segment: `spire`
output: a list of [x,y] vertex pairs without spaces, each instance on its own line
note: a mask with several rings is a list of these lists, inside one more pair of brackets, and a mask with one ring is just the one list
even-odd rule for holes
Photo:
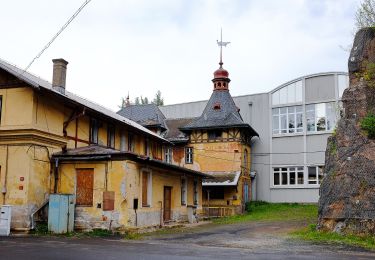
[[231,42],[223,42],[222,37],[222,29],[221,27],[220,39],[220,43],[217,39],[217,43],[220,48],[220,60],[219,64],[221,69],[223,64],[222,57],[222,49],[223,45],[225,48],[226,46],[227,45]]
[[231,42],[223,42],[222,37],[222,28],[221,30],[220,37],[220,41],[217,40],[217,43],[220,48],[220,61],[219,63],[220,67],[214,73],[214,79],[212,80],[214,84],[214,91],[217,90],[221,90],[228,91],[228,87],[230,80],[228,71],[223,68],[222,53],[222,49],[223,45],[225,47]]

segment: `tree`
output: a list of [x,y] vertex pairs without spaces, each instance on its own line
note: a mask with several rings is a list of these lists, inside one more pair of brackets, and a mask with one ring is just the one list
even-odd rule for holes
[[355,17],[356,21],[355,25],[357,30],[358,30],[365,27],[374,27],[375,25],[375,0],[363,0],[357,10],[356,13]]
[[141,97],[141,104],[145,105],[143,104],[149,104],[149,101],[147,97],[144,97],[144,99],[141,95],[140,99]]
[[137,97],[135,99],[135,103],[134,101],[135,105],[140,105],[140,99],[141,98]]
[[155,95],[155,97],[152,102],[154,104],[158,106],[163,106],[164,104],[164,98],[161,97],[161,92],[162,91],[158,90]]

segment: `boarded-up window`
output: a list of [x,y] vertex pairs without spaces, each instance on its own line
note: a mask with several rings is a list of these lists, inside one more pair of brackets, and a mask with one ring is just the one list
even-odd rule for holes
[[93,206],[93,194],[94,174],[94,170],[92,169],[78,169],[76,170],[77,176],[76,199],[76,205],[79,206]]
[[142,206],[150,206],[148,195],[149,191],[148,192],[149,184],[150,174],[148,172],[144,172],[143,170],[142,175]]

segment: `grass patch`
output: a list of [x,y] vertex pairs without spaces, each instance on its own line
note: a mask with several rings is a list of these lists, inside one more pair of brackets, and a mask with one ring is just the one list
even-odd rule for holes
[[308,241],[316,242],[316,243],[339,244],[360,247],[367,249],[375,250],[375,236],[363,236],[348,234],[342,235],[337,233],[331,232],[320,231],[316,230],[316,225],[311,224],[306,228],[291,233],[292,237]]
[[274,203],[260,202],[256,201],[254,202],[248,203],[246,207],[247,213],[240,215],[233,216],[221,218],[213,220],[214,223],[223,224],[238,223],[250,221],[298,221],[303,220],[308,222],[312,222],[316,221],[317,217],[317,205],[308,205],[293,203]]
[[38,223],[35,228],[35,229],[30,232],[31,235],[40,236],[46,236],[67,237],[74,237],[78,238],[97,237],[95,238],[104,237],[111,237],[118,236],[120,235],[109,230],[101,229],[93,229],[92,231],[84,232],[72,231],[74,232],[69,232],[61,234],[55,234],[49,231],[48,232],[48,227],[47,223]]

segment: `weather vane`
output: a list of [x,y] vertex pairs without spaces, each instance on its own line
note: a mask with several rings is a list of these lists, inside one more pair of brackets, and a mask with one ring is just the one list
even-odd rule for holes
[[223,45],[225,47],[231,42],[223,42],[222,37],[222,29],[221,27],[221,32],[220,41],[217,40],[218,47],[219,45],[220,47],[220,60],[219,64],[221,68],[223,64],[222,59],[222,49]]

